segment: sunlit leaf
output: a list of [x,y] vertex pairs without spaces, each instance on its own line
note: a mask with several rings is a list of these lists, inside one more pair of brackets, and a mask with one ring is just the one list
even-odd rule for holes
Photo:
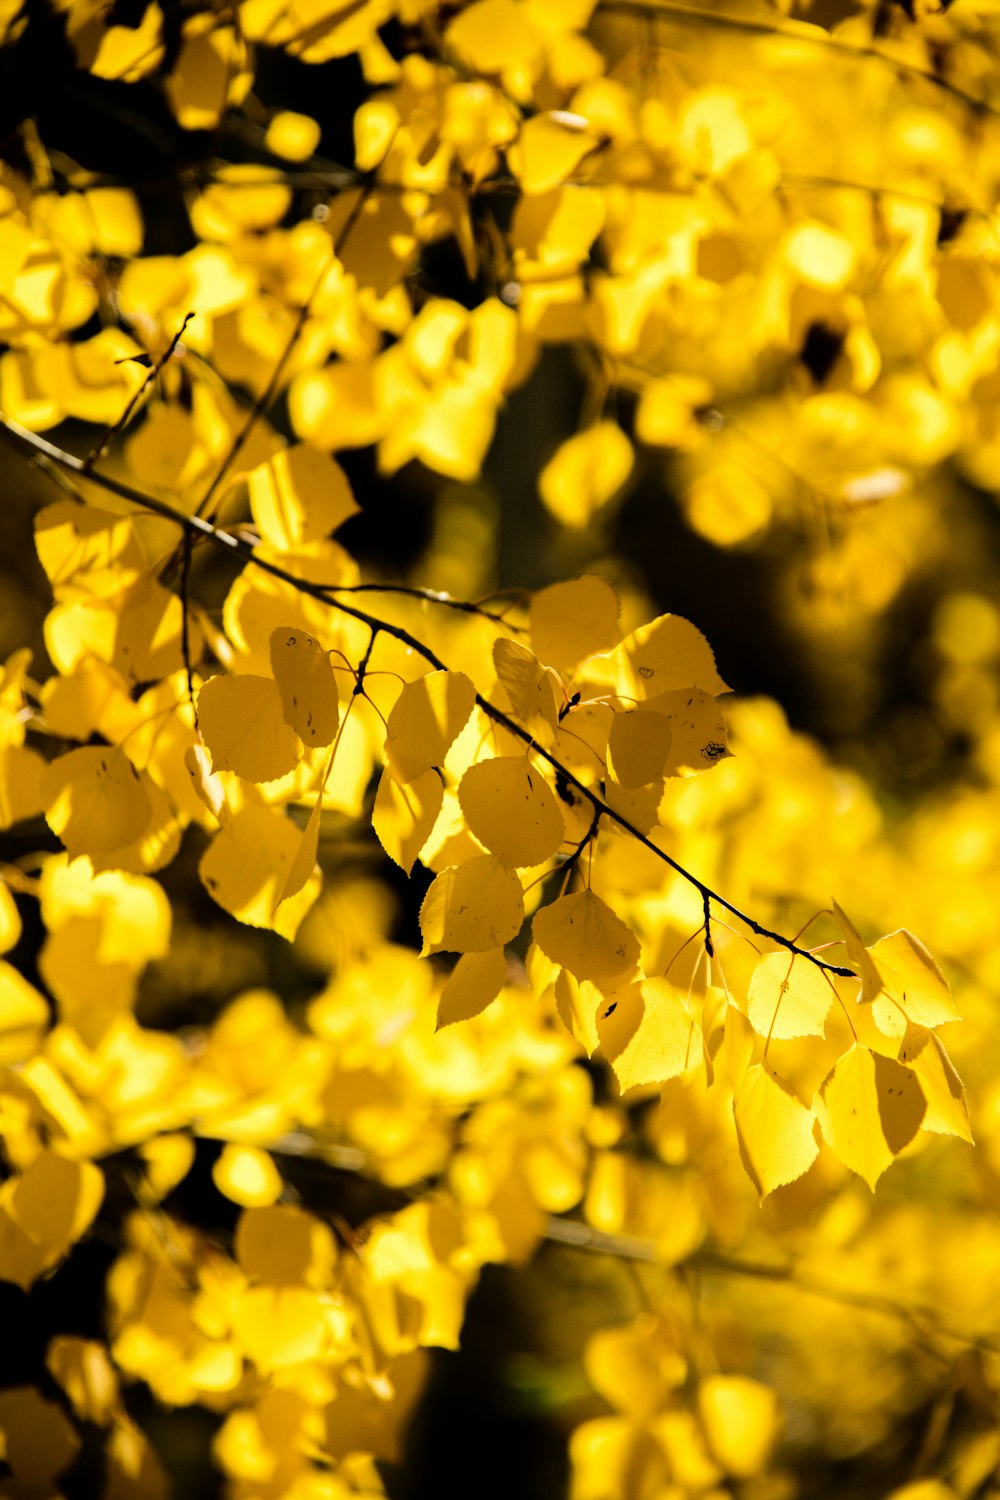
[[471,832],[505,866],[526,867],[540,865],[555,854],[564,838],[565,823],[558,801],[545,780],[526,755],[484,759],[466,770],[459,788],[459,800]]
[[817,1157],[820,1148],[815,1137],[813,1112],[800,1101],[788,1083],[766,1064],[752,1064],[743,1074],[735,1093],[733,1108],[741,1159],[761,1197],[803,1175]]
[[591,575],[570,581],[555,583],[533,594],[529,614],[532,648],[541,661],[560,670],[574,667],[595,653],[609,650],[619,638],[619,598],[613,586],[603,578]]
[[100,854],[129,844],[144,832],[151,814],[150,796],[142,775],[119,748],[89,746],[74,750],[50,763],[42,775],[40,790],[49,826],[63,841],[71,857],[84,853]]
[[446,869],[435,877],[420,907],[420,923],[424,953],[443,951],[479,953],[502,946],[516,936],[524,919],[523,891],[518,877],[491,855],[481,855]]
[[651,978],[619,988],[597,1011],[596,1026],[604,1056],[611,1065],[622,1092],[639,1085],[658,1083],[680,1075],[701,1062],[703,1053],[701,1031],[682,998],[664,978]]
[[534,918],[532,929],[534,941],[552,961],[567,969],[579,980],[591,980],[599,985],[623,978],[633,969],[639,958],[639,945],[636,936],[602,899],[588,889],[558,899],[540,910]]
[[269,646],[272,669],[279,691],[285,720],[308,748],[330,745],[336,734],[339,721],[339,704],[337,683],[329,653],[311,636],[293,627],[278,627],[271,635]]
[[221,675],[209,679],[198,694],[198,726],[212,757],[214,771],[232,770],[250,782],[266,782],[276,780],[294,768],[301,753],[299,737],[286,721],[283,699],[277,682],[272,678],[245,674],[238,676]]
[[433,767],[442,764],[449,748],[468,720],[475,702],[475,686],[464,673],[440,671],[428,674],[404,686],[388,717],[385,749],[390,769],[397,781],[405,784],[422,776]]
[[879,1177],[914,1137],[926,1114],[927,1102],[915,1073],[894,1060],[872,1052],[867,1048],[856,1044],[843,1054],[824,1082],[813,1106],[825,1140],[843,1163],[862,1176],[873,1190]]
[[464,953],[459,959],[444,985],[438,1004],[436,1029],[477,1016],[496,998],[506,981],[507,969],[506,957],[502,947],[481,952]]
[[440,774],[432,769],[402,785],[387,768],[382,774],[376,794],[372,817],[372,826],[382,846],[391,859],[409,875],[434,827],[442,807],[444,791]]
[[826,1018],[836,995],[832,986],[818,967],[801,957],[781,950],[763,955],[757,964],[750,981],[747,997],[747,1015],[757,1034],[778,1040],[806,1036],[824,1036]]

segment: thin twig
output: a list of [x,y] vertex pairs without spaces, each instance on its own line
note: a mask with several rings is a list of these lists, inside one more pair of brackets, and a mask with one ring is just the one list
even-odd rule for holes
[[[111,476],[90,473],[90,479],[116,495],[169,520],[186,532],[202,537],[212,545],[255,566],[298,591],[367,626],[372,632],[388,634],[424,659],[433,670],[448,671],[447,665],[433,650],[402,626],[385,621],[339,599],[326,587],[308,582],[256,553],[254,543],[244,536],[232,534],[199,515],[190,515]],[[715,902],[755,933],[798,955],[831,975],[856,979],[853,969],[828,962],[785,936],[761,924],[688,870],[567,768],[514,719],[477,692],[475,701],[483,713],[525,744],[539,758],[549,764],[565,784],[580,792],[598,815],[607,818],[690,884],[705,901]],[[71,472],[83,473],[84,462],[0,413],[1,428],[14,439]]]
[[291,332],[280,355],[273,368],[265,389],[254,403],[243,424],[234,437],[195,512],[200,517],[205,514],[220,484],[238,457],[258,420],[273,402],[284,371],[311,313],[313,303],[333,264],[339,257],[375,184],[375,177],[370,177],[361,188],[357,198],[331,245],[330,252],[305,300],[297,313]]
[[[95,447],[84,461],[84,472],[88,473],[94,464],[107,453],[115,437],[126,425],[135,407],[154,382],[175,351],[188,324],[195,315],[194,311],[189,311],[164,351],[151,366],[145,379],[133,394],[119,418],[112,425],[101,442]],[[127,358],[116,363],[129,362]]]

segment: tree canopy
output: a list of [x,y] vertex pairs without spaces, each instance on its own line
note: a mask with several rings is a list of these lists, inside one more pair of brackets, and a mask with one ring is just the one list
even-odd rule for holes
[[585,1500],[830,1500],[846,1492],[904,1500],[972,1500],[1000,1482],[997,1001],[1000,967],[1000,17],[990,0],[470,0],[230,0],[180,5],[168,0],[0,0],[0,752],[0,1318],[12,1332],[0,1362],[0,1495],[315,1500],[473,1493]]

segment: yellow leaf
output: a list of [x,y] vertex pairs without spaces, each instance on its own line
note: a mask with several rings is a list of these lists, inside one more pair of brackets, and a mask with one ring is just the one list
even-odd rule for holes
[[145,778],[119,748],[90,746],[71,751],[46,767],[41,779],[41,795],[49,826],[63,841],[71,857],[81,854],[100,854],[129,844],[142,835],[150,819],[151,806]]
[[600,986],[624,978],[639,960],[639,944],[635,935],[602,899],[589,889],[559,898],[538,912],[533,921],[533,939],[541,950],[555,963],[567,969],[579,980],[591,980]]
[[627,709],[615,712],[611,722],[608,744],[609,765],[619,784],[628,791],[662,779],[672,742],[671,725],[666,716],[655,710]]
[[665,776],[688,775],[709,770],[729,756],[727,725],[715,697],[701,688],[691,687],[658,694],[648,700],[648,706],[665,715],[671,731],[671,744],[664,770]]
[[277,1285],[305,1285],[319,1289],[329,1283],[336,1258],[336,1246],[332,1232],[320,1219],[293,1205],[277,1205],[251,1209],[241,1215],[236,1231],[234,1250],[239,1267],[251,1280]]
[[553,584],[535,593],[531,601],[529,615],[532,649],[541,661],[561,671],[571,669],[596,652],[606,652],[618,641],[620,633],[618,622],[620,603],[617,592],[608,581],[593,574],[578,579]]
[[760,1473],[766,1466],[777,1434],[778,1422],[778,1397],[773,1389],[747,1377],[735,1375],[712,1375],[703,1379],[698,1386],[697,1408],[711,1454],[726,1471],[738,1479],[748,1479]]
[[832,909],[844,935],[848,966],[854,968],[861,981],[861,991],[858,998],[861,1003],[870,1003],[880,994],[882,987],[882,980],[877,968],[856,929],[850,919],[833,899]]
[[868,950],[882,983],[882,991],[873,1002],[873,1014],[876,1024],[887,1036],[902,1036],[911,1021],[922,1026],[933,1027],[959,1019],[947,982],[930,953],[914,935],[903,929],[879,940]]
[[559,969],[554,985],[554,996],[558,1013],[567,1030],[583,1047],[588,1056],[592,1056],[600,1045],[600,1038],[597,1026],[598,1008],[606,1009],[608,1000],[597,987],[588,981],[579,982],[567,969]]
[[131,518],[62,500],[43,508],[35,517],[35,543],[40,561],[59,600],[118,594],[137,579],[145,567],[145,558],[136,538]]
[[800,1101],[788,1083],[765,1064],[753,1064],[745,1070],[735,1092],[733,1107],[741,1159],[760,1196],[764,1197],[775,1189],[800,1177],[808,1170],[818,1155],[819,1147],[815,1137],[813,1112]]
[[5,1389],[0,1395],[0,1429],[4,1458],[14,1477],[6,1483],[14,1494],[51,1495],[58,1492],[52,1480],[73,1462],[81,1446],[78,1434],[59,1406],[45,1399],[31,1386]]
[[879,1177],[916,1134],[926,1113],[926,1100],[915,1073],[895,1060],[871,1052],[868,1048],[856,1044],[843,1054],[824,1082],[813,1105],[825,1140],[844,1164],[864,1178],[873,1191]]
[[506,980],[507,967],[504,949],[500,947],[486,951],[462,954],[445,983],[438,1002],[436,1030],[480,1014],[499,994]]
[[217,126],[227,106],[240,103],[248,90],[252,75],[246,71],[246,49],[242,38],[232,26],[216,26],[214,17],[196,16],[185,22],[180,53],[166,78],[166,92],[179,124],[186,130],[209,130]]
[[493,659],[498,678],[507,695],[512,714],[528,731],[537,742],[545,746],[551,745],[557,729],[557,679],[550,669],[543,667],[531,651],[517,642],[503,636],[494,642]]
[[520,183],[523,192],[528,195],[546,193],[564,183],[599,142],[584,118],[558,111],[535,115],[523,124],[516,142],[507,148],[507,157],[511,170]]
[[326,1341],[328,1327],[321,1295],[305,1287],[285,1286],[259,1286],[245,1290],[233,1310],[233,1333],[261,1374],[320,1357]]
[[249,782],[266,782],[276,780],[293,769],[301,756],[300,739],[286,721],[281,693],[274,679],[248,674],[237,676],[220,675],[209,679],[202,687],[198,697],[198,724],[203,739],[211,754],[214,771],[231,770]]
[[47,1000],[13,966],[5,962],[0,962],[0,1065],[8,1066],[25,1059],[34,1053],[50,1020],[50,1009]]
[[46,1367],[66,1394],[77,1418],[106,1427],[116,1414],[120,1403],[120,1389],[118,1377],[105,1346],[97,1341],[74,1336],[61,1335],[53,1339],[46,1352]]
[[461,672],[438,671],[426,675],[404,686],[388,717],[385,750],[391,772],[397,781],[406,784],[422,776],[433,767],[442,764],[449,748],[468,720],[475,703],[475,687],[467,675]]
[[425,896],[419,914],[424,954],[443,951],[478,953],[501,946],[516,937],[524,918],[523,891],[518,877],[490,854],[469,858],[462,864],[449,867],[436,876]]
[[139,1149],[143,1164],[143,1178],[139,1193],[140,1199],[147,1203],[158,1203],[185,1178],[195,1161],[195,1144],[190,1135],[177,1133],[156,1136],[144,1142]]
[[336,735],[339,719],[339,704],[337,682],[329,654],[308,634],[294,627],[277,627],[271,635],[269,645],[271,665],[280,695],[285,720],[308,749],[331,744]]
[[254,927],[272,928],[290,941],[319,891],[319,876],[310,879],[301,891],[278,905],[287,877],[302,843],[302,833],[288,818],[265,807],[247,806],[234,813],[203,854],[199,866],[199,877],[216,902],[238,920]]
[[532,29],[526,22],[526,10],[515,0],[474,0],[447,26],[446,43],[476,72],[490,74],[532,60],[537,52],[537,43]]
[[824,1036],[826,1018],[835,997],[831,984],[813,963],[781,950],[763,955],[757,964],[750,981],[747,997],[747,1015],[754,1029],[759,1035],[779,1040],[807,1036]]
[[322,539],[333,532],[358,510],[349,481],[341,466],[328,454],[306,444],[299,444],[281,451],[249,473],[247,481],[252,514],[264,540],[278,551],[288,551],[304,543]]
[[0,831],[10,828],[14,823],[35,815],[42,810],[40,785],[45,763],[37,752],[28,747],[14,744],[0,747]]
[[20,916],[14,899],[8,886],[0,880],[0,953],[6,952],[16,945],[21,935],[22,928]]
[[555,854],[564,838],[565,822],[556,797],[538,770],[532,766],[527,754],[484,760],[468,768],[459,787],[459,801],[471,832],[504,866],[529,867],[542,864]]
[[934,1032],[923,1026],[909,1022],[899,1049],[898,1060],[914,1072],[927,1102],[927,1108],[921,1124],[923,1129],[936,1133],[954,1135],[973,1144],[968,1117],[968,1109],[964,1087],[941,1041]]
[[221,1193],[232,1201],[246,1208],[270,1206],[281,1194],[284,1184],[269,1152],[245,1145],[227,1144],[211,1168],[213,1181]]
[[608,1002],[598,1008],[596,1022],[597,1031],[605,1057],[612,1067],[622,1092],[637,1086],[663,1082],[680,1075],[701,1062],[703,1054],[701,1031],[684,1002],[665,978],[652,978],[631,984],[615,992]]
[[14,1220],[34,1239],[43,1245],[54,1263],[86,1232],[96,1215],[104,1196],[104,1178],[100,1170],[90,1161],[72,1161],[46,1147],[34,1160],[17,1182],[10,1200],[9,1209]]
[[319,124],[311,117],[292,111],[280,111],[270,121],[266,131],[265,144],[270,152],[289,161],[300,163],[312,156],[319,144],[321,133]]
[[544,467],[539,477],[539,492],[546,507],[564,526],[580,528],[587,526],[595,513],[621,490],[632,471],[634,456],[629,440],[616,423],[604,421],[567,439]]
[[400,785],[386,768],[382,774],[376,794],[372,818],[372,826],[386,853],[409,875],[415,862],[431,834],[441,810],[444,792],[442,780],[437,771],[432,769],[404,785]]
[[689,620],[668,613],[637,629],[605,658],[614,675],[615,686],[621,695],[646,700],[660,694],[695,687],[712,696],[730,691],[717,672],[713,653],[703,634]]

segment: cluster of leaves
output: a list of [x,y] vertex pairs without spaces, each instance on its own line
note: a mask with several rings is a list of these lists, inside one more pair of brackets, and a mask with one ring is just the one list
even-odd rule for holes
[[[372,447],[385,475],[413,462],[457,482],[478,476],[503,402],[551,344],[572,344],[589,370],[588,415],[537,476],[541,501],[563,528],[606,522],[637,464],[663,449],[689,525],[723,547],[754,542],[780,513],[819,501],[839,533],[824,561],[863,609],[880,608],[905,579],[924,478],[947,459],[992,486],[997,334],[991,19],[972,3],[918,22],[893,6],[860,7],[830,32],[765,7],[737,15],[529,0],[370,0],[352,7],[259,1],[172,18],[153,0],[128,25],[89,0],[57,6],[78,66],[96,79],[161,88],[181,132],[212,131],[242,108],[254,161],[217,162],[186,186],[193,249],[146,256],[140,200],[130,187],[50,157],[30,121],[0,178],[0,409],[6,431],[66,492],[35,515],[35,546],[52,594],[41,668],[18,649],[0,678],[0,822],[39,843],[0,883],[1,951],[24,954],[23,911],[38,912],[37,984],[13,961],[0,964],[0,1132],[10,1173],[0,1192],[0,1278],[30,1293],[95,1225],[113,1222],[120,1251],[107,1281],[107,1342],[60,1335],[48,1347],[46,1396],[28,1385],[0,1395],[10,1493],[55,1486],[80,1442],[66,1415],[104,1430],[108,1496],[165,1494],[166,1478],[123,1393],[140,1380],[167,1406],[202,1404],[220,1418],[213,1451],[235,1497],[379,1495],[426,1377],[427,1348],[457,1348],[467,1299],[485,1264],[526,1264],[546,1239],[650,1262],[659,1278],[639,1319],[593,1333],[584,1368],[615,1413],[582,1421],[570,1440],[575,1500],[726,1493],[760,1475],[782,1484],[796,1455],[776,1449],[782,1399],[839,1412],[825,1451],[839,1457],[872,1445],[944,1390],[996,1407],[992,1309],[975,1279],[955,1298],[971,1226],[988,1261],[996,1233],[977,1211],[874,1207],[857,1192],[904,1154],[915,1173],[935,1135],[971,1140],[964,1091],[937,1030],[959,1016],[945,978],[924,945],[904,928],[867,944],[831,892],[872,932],[895,923],[902,890],[924,935],[953,959],[981,963],[1000,864],[974,835],[995,812],[996,790],[966,794],[894,843],[871,792],[790,731],[773,704],[733,704],[700,629],[654,609],[614,563],[524,595],[458,600],[406,581],[366,577],[334,535],[358,510],[338,451]],[[263,984],[233,997],[195,1038],[141,1024],[134,1007],[147,966],[171,965],[172,873],[193,852],[202,888],[228,919],[318,951],[325,981],[299,1017]],[[253,101],[254,60],[272,48],[314,65],[355,55],[366,82],[349,166],[319,156],[323,122]],[[753,1310],[700,1306],[700,1280],[721,1272],[790,1281],[789,1254],[822,1300],[785,1335],[771,1375],[753,1352]],[[373,833],[390,862],[430,873],[419,911],[422,954],[401,947],[366,881],[332,875],[340,848]],[[984,611],[968,598],[941,615],[942,701],[959,719],[993,675],[976,637]],[[303,1203],[289,1164],[303,1156],[381,1185],[389,1207],[350,1225],[328,1195]],[[240,1213],[225,1241],[173,1211],[201,1139],[219,1144],[212,1182]],[[427,291],[424,248],[454,241],[473,292],[467,306]],[[998,1460],[995,1425],[971,1434],[951,1479],[964,1497]],[[37,435],[70,420],[94,425],[85,459]],[[823,120],[863,76],[863,110],[841,137]],[[868,578],[886,524],[903,530],[890,567]],[[30,16],[0,5],[0,39],[15,50]],[[901,1305],[881,1291],[892,1266],[910,1295]],[[979,752],[996,743],[995,683]],[[112,1212],[119,1176],[134,1207]],[[332,941],[338,908],[356,930]]]

